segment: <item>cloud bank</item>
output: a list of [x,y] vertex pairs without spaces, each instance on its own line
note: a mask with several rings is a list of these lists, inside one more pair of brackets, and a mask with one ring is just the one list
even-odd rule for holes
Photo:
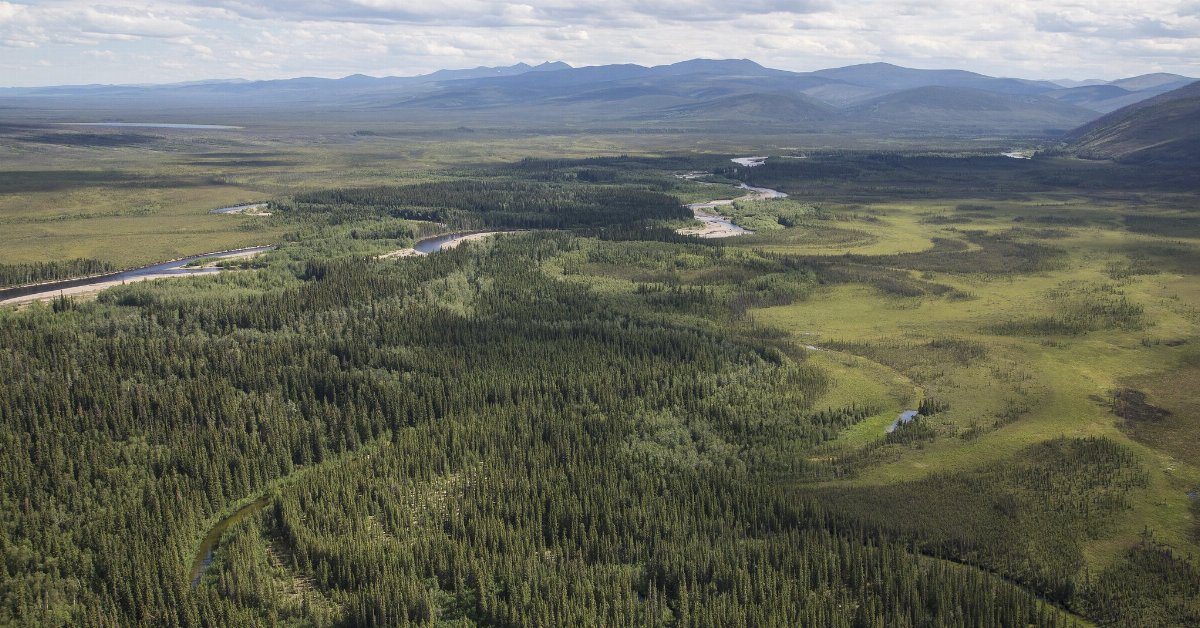
[[1200,76],[1200,2],[1193,0],[1117,0],[1066,1],[980,0],[969,4],[948,0],[610,0],[605,2],[446,0],[437,3],[402,0],[141,0],[56,0],[0,1],[0,86],[82,83],[147,83],[235,77],[255,79],[301,76],[412,75],[440,69],[561,60],[577,65],[632,62],[649,65],[695,58],[749,58],[772,67],[799,71],[883,60],[913,67],[957,67],[995,75],[1040,78],[1108,78],[1161,71]]

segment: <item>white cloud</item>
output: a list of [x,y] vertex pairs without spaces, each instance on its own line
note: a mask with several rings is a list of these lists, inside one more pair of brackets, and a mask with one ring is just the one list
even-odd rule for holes
[[0,41],[0,46],[14,48],[34,48],[39,47],[37,43],[33,41],[11,38],[2,38]]
[[[879,60],[919,67],[958,67],[997,75],[1043,77],[1117,76],[1164,70],[1200,76],[1200,0],[1042,0],[977,0],[971,3],[948,0],[614,0],[604,2],[568,0],[446,0],[438,3],[403,0],[47,0],[24,4],[0,0],[0,46],[6,47],[4,81],[13,84],[94,81],[118,82],[173,81],[239,75],[253,79],[304,75],[417,74],[442,68],[562,60],[575,64],[626,63],[657,64],[697,57],[751,58],[767,66],[803,70]],[[54,74],[33,67],[36,60],[53,60]],[[170,69],[156,63],[171,58]]]
[[549,40],[566,41],[587,41],[589,37],[588,31],[568,26],[563,28],[551,29],[544,31],[544,37]]
[[89,6],[83,11],[77,22],[79,28],[82,32],[133,37],[174,37],[196,32],[196,29],[179,19],[162,15],[149,11],[118,7]]

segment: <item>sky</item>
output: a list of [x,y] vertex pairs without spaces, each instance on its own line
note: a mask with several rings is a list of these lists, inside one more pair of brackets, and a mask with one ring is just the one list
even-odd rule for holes
[[493,2],[481,0],[155,0],[0,0],[0,86],[112,83],[137,84],[232,78],[263,79],[303,76],[338,77],[358,73],[380,76],[405,76],[450,69],[562,60],[575,66],[614,63],[663,64],[694,58],[749,58],[769,67],[800,71],[879,61],[920,68],[960,68],[997,76],[1055,79],[1115,78],[1162,71],[1200,77],[1200,0],[642,0]]

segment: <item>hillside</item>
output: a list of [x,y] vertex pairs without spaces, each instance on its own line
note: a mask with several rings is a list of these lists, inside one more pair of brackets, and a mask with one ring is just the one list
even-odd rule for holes
[[1128,90],[1111,84],[1081,86],[1050,92],[1046,95],[1062,102],[1106,113],[1139,101],[1145,98],[1138,92]]
[[1165,92],[1185,86],[1196,79],[1175,74],[1163,73],[1152,73],[1113,81],[1109,84],[1122,88],[1135,91],[1153,89],[1160,89]]
[[907,90],[877,98],[850,108],[846,113],[848,123],[879,130],[892,129],[898,132],[940,128],[944,132],[983,133],[988,131],[1018,133],[1049,133],[1056,129],[1072,128],[1095,117],[1091,111],[1046,97],[1026,95],[1020,96],[970,88],[930,86]]
[[767,121],[789,123],[795,125],[802,125],[808,122],[827,122],[836,115],[834,109],[813,99],[800,95],[776,94],[754,94],[750,93],[722,97],[698,103],[679,106],[651,113],[653,117],[718,121],[722,120],[759,123]]
[[1056,89],[1057,85],[1044,81],[992,77],[976,73],[959,70],[930,70],[906,68],[886,63],[872,63],[815,71],[814,75],[835,79],[846,83],[871,87],[878,90],[903,90],[928,86],[972,88],[1011,94],[1037,94]]
[[1126,107],[1076,129],[1067,135],[1070,151],[1083,157],[1099,159],[1113,159],[1153,163],[1179,160],[1192,165],[1200,163],[1200,81],[1188,85],[1143,102]]

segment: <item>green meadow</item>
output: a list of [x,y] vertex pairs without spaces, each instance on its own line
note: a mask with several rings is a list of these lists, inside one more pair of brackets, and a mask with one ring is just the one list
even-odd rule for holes
[[[978,198],[950,199],[926,203],[882,203],[858,208],[836,223],[836,228],[861,234],[861,240],[835,245],[798,241],[787,229],[763,230],[757,237],[763,251],[819,257],[897,255],[885,264],[913,280],[951,287],[947,294],[922,293],[911,296],[875,286],[841,283],[820,286],[805,301],[752,310],[754,322],[789,331],[794,342],[821,348],[809,358],[836,369],[871,375],[835,378],[839,384],[827,394],[836,399],[877,397],[888,380],[895,388],[885,414],[849,430],[827,445],[832,455],[845,455],[877,437],[898,408],[914,408],[920,398],[934,398],[949,408],[928,418],[929,440],[916,447],[898,448],[879,464],[838,484],[855,487],[909,483],[941,474],[969,473],[1008,460],[1027,448],[1057,438],[1103,437],[1128,447],[1149,473],[1149,482],[1131,495],[1131,508],[1116,515],[1105,533],[1081,545],[1086,568],[1101,571],[1148,530],[1186,554],[1198,553],[1192,493],[1200,483],[1200,460],[1188,443],[1198,427],[1195,396],[1198,324],[1196,267],[1183,267],[1176,255],[1196,256],[1200,242],[1195,237],[1169,238],[1132,232],[1121,222],[1119,202],[1057,196],[981,206]],[[1052,247],[1062,252],[1047,269],[1023,273],[981,273],[971,266],[972,241],[962,239],[969,230]],[[1131,389],[1145,394],[1143,403],[1165,410],[1161,415],[1123,417],[1114,411],[1114,393]],[[964,254],[957,268],[921,258],[935,239],[960,243]],[[799,199],[754,202],[741,210],[749,215],[792,214]],[[1140,203],[1139,215],[1177,216],[1179,199],[1166,195]],[[957,356],[933,345],[952,342],[970,345],[969,355]]]

